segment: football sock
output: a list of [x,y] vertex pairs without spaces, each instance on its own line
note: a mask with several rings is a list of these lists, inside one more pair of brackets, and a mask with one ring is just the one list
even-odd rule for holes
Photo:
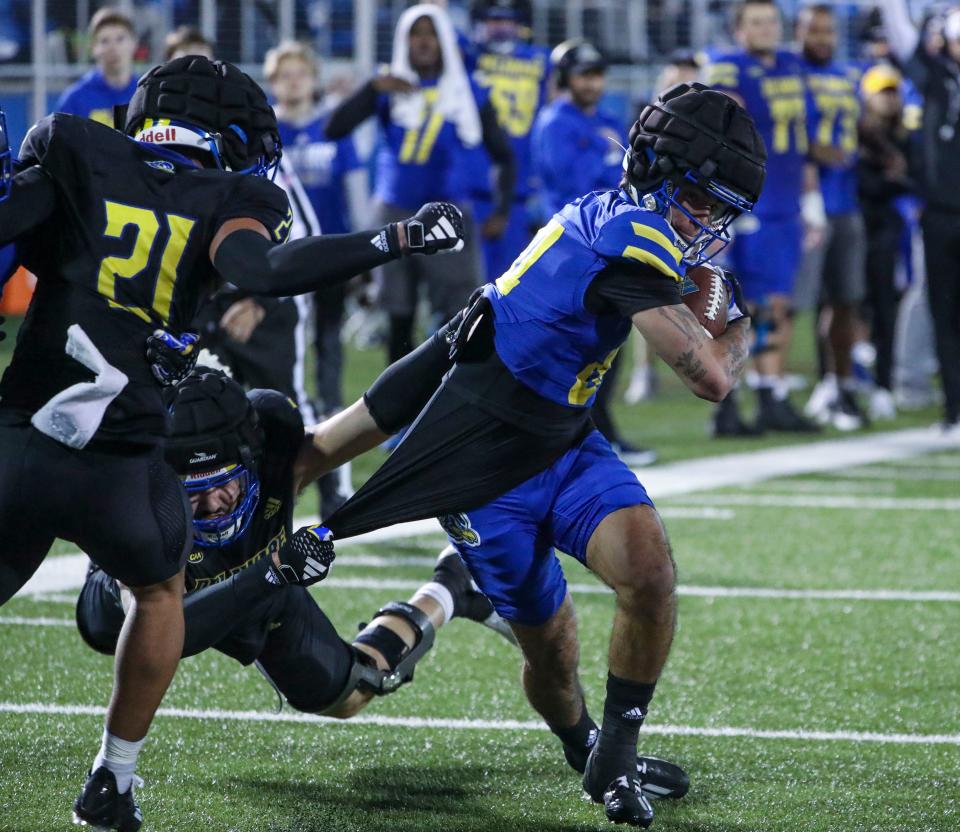
[[[603,721],[597,743],[596,753],[598,760],[603,759],[617,766],[625,767],[628,772],[635,766],[636,750],[639,732],[655,689],[656,683],[649,684],[633,682],[608,673]],[[613,776],[625,773],[619,770]]]
[[561,741],[565,745],[577,750],[582,749],[587,753],[596,741],[598,727],[590,716],[585,705],[577,723],[569,727],[561,727],[547,723],[548,727]]
[[425,595],[436,601],[442,609],[444,614],[444,623],[449,622],[454,616],[454,599],[450,590],[442,584],[436,581],[432,581],[420,587],[417,594],[421,595]]
[[118,793],[123,794],[130,790],[136,767],[138,755],[145,741],[145,737],[138,741],[130,741],[124,740],[111,734],[105,728],[100,750],[95,759],[91,770],[95,771],[102,766],[106,768],[114,774],[117,782]]

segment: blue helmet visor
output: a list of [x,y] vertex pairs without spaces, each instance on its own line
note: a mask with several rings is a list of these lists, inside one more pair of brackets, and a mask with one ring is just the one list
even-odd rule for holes
[[[655,210],[667,217],[672,208],[683,215],[698,231],[691,239],[681,237],[678,241],[684,263],[689,267],[701,265],[714,257],[728,245],[731,239],[729,228],[730,223],[742,213],[751,211],[755,203],[713,180],[699,177],[692,171],[687,171],[682,177],[664,180],[660,188],[650,194],[656,206]],[[693,214],[684,203],[690,201],[691,195],[694,201],[702,201],[709,206],[709,215],[704,219]]]
[[230,465],[217,470],[201,474],[189,475],[182,480],[189,496],[225,486],[236,480],[240,480],[241,492],[236,507],[231,511],[221,516],[205,518],[193,517],[193,536],[195,545],[203,547],[222,547],[241,536],[249,526],[259,501],[260,481],[244,465]]

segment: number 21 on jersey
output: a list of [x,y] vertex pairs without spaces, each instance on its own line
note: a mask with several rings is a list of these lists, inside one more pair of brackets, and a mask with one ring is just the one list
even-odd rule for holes
[[[168,324],[178,268],[196,220],[175,214],[161,214],[149,209],[106,200],[105,205],[106,219],[105,238],[121,239],[127,227],[132,225],[136,230],[130,255],[109,255],[101,261],[97,283],[98,293],[104,296],[112,307],[123,309],[136,315],[148,323],[156,323],[158,319],[164,325]],[[143,306],[150,275],[146,274],[161,225],[161,217],[169,232],[160,257],[160,262],[153,281],[153,294],[149,309]],[[138,278],[137,283],[128,283]]]

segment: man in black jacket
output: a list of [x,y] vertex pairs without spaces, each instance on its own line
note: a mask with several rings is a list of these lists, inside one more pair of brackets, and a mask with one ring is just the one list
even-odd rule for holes
[[910,19],[905,0],[883,0],[880,4],[885,16],[893,52],[923,95],[924,103],[920,150],[915,167],[920,196],[926,201],[921,222],[925,249],[928,289],[945,402],[945,430],[960,437],[960,163],[960,6],[949,10],[943,21],[943,48],[932,54],[921,41],[920,33]]

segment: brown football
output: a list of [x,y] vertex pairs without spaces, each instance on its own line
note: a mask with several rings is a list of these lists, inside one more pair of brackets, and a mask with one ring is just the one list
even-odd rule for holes
[[685,304],[696,316],[703,327],[712,337],[717,337],[726,330],[729,299],[727,288],[720,272],[707,264],[689,269],[681,287],[682,299]]

